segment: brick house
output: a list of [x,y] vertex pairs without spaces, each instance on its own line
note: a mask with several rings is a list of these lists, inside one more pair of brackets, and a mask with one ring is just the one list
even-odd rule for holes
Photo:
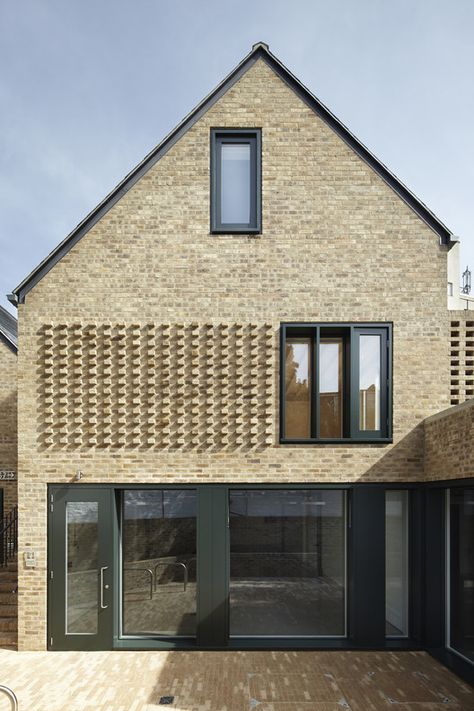
[[3,513],[8,511],[17,504],[16,482],[17,458],[17,321],[10,313],[0,306],[0,515],[3,519]]
[[[462,310],[452,318],[447,309],[447,268],[453,238],[448,228],[344,127],[261,42],[202,103],[138,165],[10,295],[19,312],[19,647],[23,649],[266,648],[425,648],[467,675],[473,662],[472,513],[474,461],[472,445],[474,409],[469,399],[471,324]],[[455,342],[465,355],[457,363],[465,388],[453,396]]]
[[17,452],[18,448],[17,427],[17,320],[0,305],[0,647],[15,647],[17,640],[17,597],[14,592],[17,582],[16,545],[17,529]]

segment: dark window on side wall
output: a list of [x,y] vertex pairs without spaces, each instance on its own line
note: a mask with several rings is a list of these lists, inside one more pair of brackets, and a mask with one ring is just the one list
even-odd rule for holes
[[390,427],[391,373],[391,327],[387,324],[283,324],[281,331],[281,442],[362,441],[388,439],[391,435]]
[[244,130],[228,129],[211,129],[211,231],[217,233],[257,233],[261,231],[261,133],[259,129]]

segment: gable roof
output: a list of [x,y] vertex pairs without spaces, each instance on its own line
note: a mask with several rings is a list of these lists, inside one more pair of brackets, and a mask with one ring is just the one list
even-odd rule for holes
[[449,244],[452,233],[431,210],[355,137],[343,123],[292,74],[269,49],[268,45],[262,42],[254,44],[251,51],[221,82],[130,172],[26,278],[7,297],[14,304],[23,303],[26,295],[42,278],[108,211],[207,111],[220,98],[240,79],[257,60],[262,59],[292,90],[354,150],[361,159],[365,161],[434,232],[438,234],[442,243]]
[[4,308],[0,304],[0,342],[3,342],[16,354],[18,349],[17,328],[17,319]]

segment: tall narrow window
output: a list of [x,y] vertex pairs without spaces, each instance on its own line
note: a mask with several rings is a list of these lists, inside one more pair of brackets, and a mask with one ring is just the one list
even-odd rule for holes
[[451,488],[448,492],[448,543],[447,547],[448,557],[447,565],[448,579],[447,596],[448,630],[448,646],[470,661],[474,663],[474,488],[461,488]]
[[333,338],[320,337],[319,380],[320,432],[320,438],[343,438],[343,337]]
[[260,205],[261,201],[260,130],[221,130],[213,129],[211,133],[211,228],[213,232],[242,232],[251,233],[260,231],[261,213]]
[[380,335],[369,335],[365,334],[360,336],[359,363],[359,416],[360,430],[365,431],[376,431],[380,430],[380,401],[381,357]]
[[66,509],[66,630],[67,634],[96,634],[98,629],[97,578],[99,542],[98,524],[99,508],[97,502],[75,502],[67,502]]
[[408,636],[408,603],[409,599],[408,582],[409,577],[408,570],[408,491],[399,490],[386,492],[385,526],[386,530],[385,546],[386,552],[386,635],[390,637]]
[[310,437],[311,411],[310,386],[310,356],[311,346],[310,339],[288,339],[286,345],[285,373],[286,419],[285,424],[288,437],[297,439]]

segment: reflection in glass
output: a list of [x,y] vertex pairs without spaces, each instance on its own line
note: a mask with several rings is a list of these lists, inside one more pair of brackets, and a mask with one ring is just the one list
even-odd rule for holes
[[449,621],[449,646],[474,663],[474,488],[452,488],[450,492],[449,521],[449,605],[448,613]]
[[221,148],[221,223],[226,224],[250,224],[250,219],[250,143],[222,143]]
[[285,377],[285,437],[289,439],[310,438],[310,422],[311,416],[310,393],[310,339],[287,339],[286,344]]
[[66,634],[96,634],[98,629],[98,502],[67,502],[66,509]]
[[151,490],[129,490],[124,492],[122,528],[123,567],[122,575],[123,591],[123,634],[196,635],[196,492],[192,490]]
[[380,393],[381,339],[380,335],[360,335],[359,344],[359,414],[360,430],[376,431],[380,430]]
[[386,555],[386,636],[408,636],[408,491],[386,491],[385,525],[386,531],[385,543]]
[[230,492],[230,634],[236,635],[345,636],[345,495],[343,491],[327,490],[235,490]]
[[343,338],[320,338],[319,360],[320,413],[320,438],[343,438],[343,367],[342,363],[343,345]]

